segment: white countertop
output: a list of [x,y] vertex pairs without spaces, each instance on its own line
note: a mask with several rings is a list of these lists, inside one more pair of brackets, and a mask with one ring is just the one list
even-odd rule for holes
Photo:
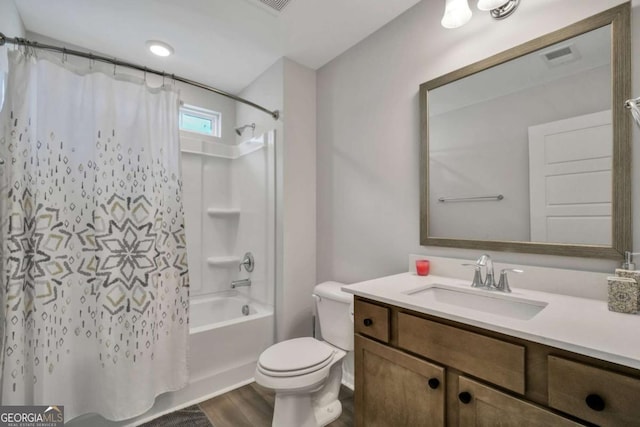
[[[403,273],[345,286],[341,288],[346,292],[384,303],[501,333],[630,367],[640,369],[640,315],[618,313],[609,311],[605,301],[589,299],[537,291],[512,288],[512,294],[470,288],[470,281],[431,275],[427,276],[418,276],[413,273]],[[428,288],[438,284],[472,293],[498,294],[499,298],[518,300],[525,299],[547,304],[545,308],[528,320],[515,319],[477,310],[418,297],[406,293],[419,288]]]

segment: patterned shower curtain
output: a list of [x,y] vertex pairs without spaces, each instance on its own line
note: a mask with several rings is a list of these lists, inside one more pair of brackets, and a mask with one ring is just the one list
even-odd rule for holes
[[18,51],[9,52],[9,69],[6,99],[0,118],[0,156],[6,163],[0,167],[1,335],[1,405],[65,405],[65,419],[92,411],[112,420],[121,420],[143,413],[152,406],[156,395],[184,387],[188,379],[186,360],[188,329],[188,276],[179,164],[178,116],[179,100],[177,92],[169,88],[150,89],[144,82],[80,68],[39,52],[37,57]]

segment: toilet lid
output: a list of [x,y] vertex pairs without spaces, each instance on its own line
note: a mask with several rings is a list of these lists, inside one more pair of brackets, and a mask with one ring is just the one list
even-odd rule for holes
[[293,339],[281,342],[272,346],[263,352],[259,359],[259,365],[269,371],[276,372],[288,372],[305,370],[306,371],[315,366],[321,367],[325,365],[334,354],[334,349],[330,346],[313,338],[307,337]]

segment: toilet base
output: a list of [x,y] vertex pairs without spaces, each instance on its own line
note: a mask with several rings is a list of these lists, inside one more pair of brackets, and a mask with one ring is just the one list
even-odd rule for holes
[[317,421],[315,417],[310,394],[285,394],[287,395],[276,394],[274,415],[272,422],[272,427],[291,427],[295,426],[304,427],[318,427]]
[[331,367],[328,376],[322,385],[305,390],[298,389],[294,391],[276,390],[272,427],[323,427],[340,417],[342,410],[342,405],[338,398],[341,385],[342,371],[342,360],[344,352]]
[[323,406],[317,406],[317,401],[313,398],[314,394],[276,394],[275,401],[275,409],[271,427],[324,427],[339,418],[342,412],[342,403],[337,399],[329,402]]
[[316,407],[314,412],[317,424],[319,427],[323,427],[329,424],[339,418],[342,412],[342,403],[338,400],[336,400],[323,407]]

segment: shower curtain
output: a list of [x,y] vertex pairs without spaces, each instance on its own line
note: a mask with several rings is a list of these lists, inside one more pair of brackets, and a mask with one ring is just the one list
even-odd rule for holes
[[179,165],[178,115],[179,99],[176,91],[168,87],[152,89],[140,80],[91,71],[41,52],[36,57],[20,50],[10,53],[6,100],[0,116],[0,156],[6,163],[0,166],[0,225],[2,325],[1,384],[1,405],[64,405],[66,421],[82,413],[96,412],[111,420],[121,420],[143,413],[152,406],[156,395],[183,387],[188,381],[186,362],[188,327],[188,277]]

